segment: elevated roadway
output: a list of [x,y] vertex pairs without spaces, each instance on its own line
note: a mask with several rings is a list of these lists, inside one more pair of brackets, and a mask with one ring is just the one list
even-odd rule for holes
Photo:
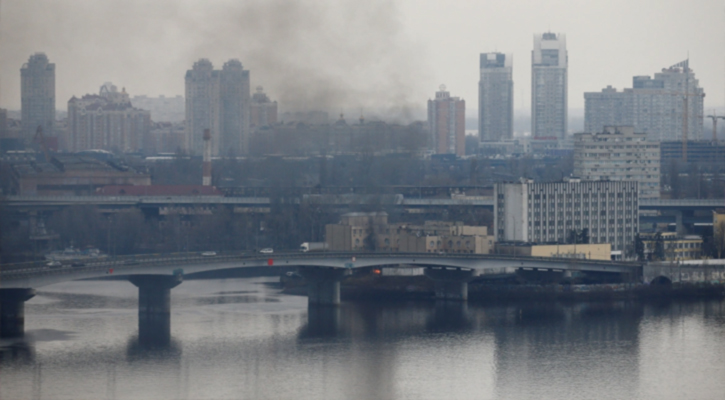
[[[270,197],[234,197],[212,196],[6,196],[0,200],[5,207],[26,209],[78,205],[89,205],[126,207],[131,206],[157,206],[190,205],[210,206],[215,205],[262,206],[270,205]],[[469,206],[494,209],[493,197],[466,196],[439,199],[433,198],[407,198],[399,195],[379,195],[381,203],[402,207],[434,207]],[[659,200],[640,200],[639,205],[640,210],[656,210],[663,211],[686,210],[706,210],[720,208],[725,208],[725,199],[661,199]],[[364,204],[370,199],[371,195],[338,195],[334,196],[304,196],[291,202],[291,204],[309,203],[319,205],[339,205]]]

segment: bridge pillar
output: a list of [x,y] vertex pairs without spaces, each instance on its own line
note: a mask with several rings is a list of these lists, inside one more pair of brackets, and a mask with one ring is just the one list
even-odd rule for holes
[[308,286],[308,305],[335,306],[340,304],[340,282],[350,271],[346,269],[334,268],[306,267],[299,267],[299,273],[306,279]]
[[468,297],[468,282],[475,277],[475,270],[470,270],[435,268],[430,267],[425,269],[425,276],[433,280],[436,299],[445,300],[467,301]]
[[35,296],[35,290],[31,288],[7,288],[5,289],[0,289],[0,337],[4,338],[21,337],[24,335],[24,303],[28,300]]
[[674,211],[676,226],[676,232],[678,236],[682,236],[686,234],[686,230],[685,226],[683,222],[683,212],[681,211]]
[[677,236],[681,236],[686,235],[688,231],[688,226],[686,226],[684,221],[685,217],[690,217],[694,215],[693,213],[681,210],[670,210],[666,211],[662,211],[662,215],[674,216]]
[[169,344],[170,340],[170,290],[180,284],[184,278],[180,275],[131,275],[128,279],[133,284],[138,287],[139,291],[138,311],[139,335],[139,342],[143,345],[147,346],[154,345],[164,346]]

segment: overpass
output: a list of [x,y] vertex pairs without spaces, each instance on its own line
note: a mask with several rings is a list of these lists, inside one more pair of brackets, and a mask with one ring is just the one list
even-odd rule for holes
[[227,254],[218,256],[208,256],[184,254],[160,255],[141,255],[99,259],[78,267],[49,268],[41,264],[5,265],[0,272],[0,336],[19,336],[24,332],[24,302],[33,297],[36,288],[65,281],[116,276],[128,280],[139,288],[139,332],[170,331],[170,290],[184,281],[182,276],[206,271],[275,266],[296,267],[308,283],[308,305],[313,306],[334,306],[340,303],[340,281],[355,270],[376,267],[411,265],[425,267],[425,274],[434,281],[436,299],[467,301],[468,282],[477,276],[488,274],[499,274],[508,270],[533,270],[556,271],[569,274],[573,271],[602,272],[620,274],[630,281],[638,280],[642,275],[642,264],[592,260],[582,260],[494,255],[410,253],[331,253],[287,253],[268,255]]
[[[6,196],[0,200],[0,204],[7,209],[28,216],[31,224],[36,224],[44,218],[43,214],[65,207],[77,205],[89,205],[98,206],[102,211],[115,212],[123,208],[137,208],[159,214],[172,210],[190,213],[213,213],[216,208],[225,207],[245,212],[269,213],[275,200],[268,197],[180,196]],[[294,206],[304,205],[324,207],[335,212],[352,211],[356,205],[367,204],[377,204],[388,207],[394,207],[410,213],[440,212],[450,207],[472,207],[493,210],[493,198],[482,196],[454,196],[450,198],[406,198],[401,194],[381,195],[345,194],[343,195],[310,195],[292,196],[284,200],[284,204]],[[674,224],[678,233],[682,234],[686,232],[685,226],[712,225],[712,219],[709,215],[701,216],[702,212],[725,207],[725,199],[668,199],[648,200],[639,200],[640,224],[653,223],[661,223]]]
[[[234,197],[212,196],[6,196],[0,200],[5,207],[28,210],[76,205],[88,205],[122,207],[155,207],[181,205],[214,206],[219,205],[246,206],[268,206],[272,203],[269,197]],[[434,208],[458,206],[479,207],[493,209],[494,202],[492,197],[480,196],[455,196],[451,198],[407,198],[400,194],[393,195],[311,195],[295,196],[286,204],[311,204],[325,206],[365,204],[378,199],[380,204],[416,208]],[[670,211],[701,211],[725,207],[725,199],[644,199],[639,201],[639,210]]]

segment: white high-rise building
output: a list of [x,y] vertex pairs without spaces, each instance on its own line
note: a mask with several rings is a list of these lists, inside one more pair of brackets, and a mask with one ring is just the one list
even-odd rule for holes
[[512,55],[499,53],[481,53],[480,59],[479,104],[479,141],[496,142],[513,138],[513,100]]
[[648,141],[646,133],[635,133],[634,128],[630,126],[606,126],[600,133],[575,133],[574,163],[574,175],[584,180],[633,181],[639,181],[640,199],[660,199],[660,143],[655,141]]
[[650,140],[664,141],[681,140],[686,127],[688,139],[695,140],[703,138],[704,92],[689,65],[687,60],[662,70],[653,77],[647,76],[634,76],[632,88],[627,88],[620,92],[610,86],[599,92],[585,93],[585,131],[592,133],[600,132],[607,125],[624,125],[633,126],[636,132],[644,132]]
[[565,35],[548,32],[534,35],[534,49],[532,53],[532,101],[531,105],[532,121],[532,137],[537,138],[550,138],[563,139],[567,132],[568,82],[567,84],[568,58]]
[[613,251],[633,251],[629,248],[634,242],[634,238],[639,229],[638,200],[638,182],[584,181],[573,179],[564,182],[536,183],[532,180],[523,179],[517,183],[500,183],[495,185],[494,196],[494,230],[497,241],[517,241],[541,243],[553,242],[564,243],[572,231],[588,230],[589,244],[610,243]]

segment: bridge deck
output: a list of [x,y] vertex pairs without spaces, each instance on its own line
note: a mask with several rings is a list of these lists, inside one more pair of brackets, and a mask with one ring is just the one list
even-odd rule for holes
[[499,271],[506,268],[529,268],[641,274],[642,264],[593,260],[576,260],[556,258],[524,257],[499,255],[402,253],[280,253],[264,256],[257,254],[228,254],[211,257],[196,255],[141,255],[101,259],[79,267],[65,267],[52,269],[42,264],[5,265],[0,272],[0,288],[19,287],[30,287],[34,288],[64,281],[102,277],[110,275],[163,274],[171,274],[179,268],[186,274],[215,270],[272,266],[286,266],[290,267],[309,266],[328,268],[362,268],[405,265],[469,269],[482,272],[489,271]]

